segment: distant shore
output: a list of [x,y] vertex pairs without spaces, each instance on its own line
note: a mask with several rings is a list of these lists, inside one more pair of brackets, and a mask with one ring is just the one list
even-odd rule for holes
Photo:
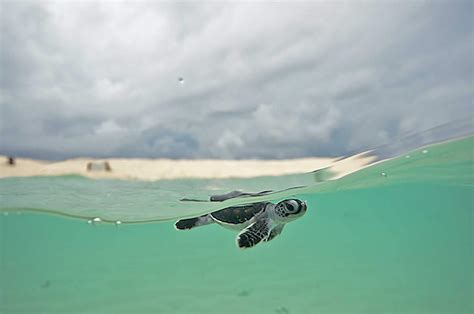
[[356,156],[338,161],[338,158],[326,158],[322,157],[281,160],[214,160],[210,159],[192,160],[152,159],[118,158],[99,159],[87,158],[79,158],[56,162],[36,160],[23,158],[15,158],[13,165],[9,163],[8,156],[0,156],[0,178],[11,177],[40,176],[80,175],[91,178],[102,178],[151,181],[166,179],[191,178],[248,178],[262,176],[276,176],[299,173],[304,173],[331,166],[335,164],[341,173],[352,172],[371,162],[374,158]]

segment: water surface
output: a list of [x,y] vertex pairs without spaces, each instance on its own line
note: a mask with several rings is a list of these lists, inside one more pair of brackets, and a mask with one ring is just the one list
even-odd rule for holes
[[[206,180],[174,180],[151,182],[92,180],[74,176],[62,177],[12,178],[0,180],[1,211],[0,219],[1,269],[1,313],[361,313],[472,313],[474,309],[472,298],[474,277],[473,242],[474,178],[473,137],[418,149],[393,159],[380,163],[338,180],[321,183],[314,179],[314,174],[248,179]],[[210,194],[239,189],[250,191],[285,188],[299,185],[307,186],[254,199],[276,201],[288,197],[307,199],[309,210],[304,217],[287,225],[281,235],[273,241],[247,250],[238,250],[234,243],[235,233],[213,225],[180,233],[172,227],[174,218],[207,212],[217,208],[247,201],[239,199],[222,203],[180,202],[183,197],[207,199]],[[119,227],[112,223],[87,224],[94,216],[109,221],[124,221]]]

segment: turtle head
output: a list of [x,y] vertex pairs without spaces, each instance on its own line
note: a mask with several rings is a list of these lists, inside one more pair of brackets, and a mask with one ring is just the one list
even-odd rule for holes
[[286,222],[293,220],[302,216],[306,213],[307,207],[307,203],[298,199],[287,199],[280,202],[275,205],[275,214],[279,220]]

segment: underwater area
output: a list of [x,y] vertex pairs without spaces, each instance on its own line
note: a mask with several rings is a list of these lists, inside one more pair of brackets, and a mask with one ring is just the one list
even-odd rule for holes
[[[474,193],[474,136],[464,138],[420,148],[394,158],[380,162],[336,180],[319,182],[317,173],[246,179],[185,179],[148,182],[111,180],[94,180],[76,176],[8,178],[0,180],[0,313],[258,313],[281,314],[306,313],[472,313],[474,289],[473,229]],[[236,233],[214,224],[187,231],[176,231],[173,225],[176,219],[195,216],[233,205],[249,203],[249,198],[237,198],[221,202],[206,202],[210,195],[237,190],[256,192],[268,189],[281,192],[251,198],[252,203],[263,200],[277,202],[286,198],[298,198],[307,201],[308,211],[302,218],[288,224],[277,239],[246,250],[238,249],[235,244]],[[182,201],[183,197],[202,201]]]

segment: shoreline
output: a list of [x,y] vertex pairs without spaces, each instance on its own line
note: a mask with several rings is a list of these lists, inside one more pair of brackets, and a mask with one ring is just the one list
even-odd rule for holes
[[115,179],[130,180],[153,181],[167,179],[193,178],[200,179],[249,178],[264,176],[277,176],[301,173],[306,173],[329,167],[336,168],[337,177],[357,170],[373,161],[375,157],[360,154],[346,158],[317,157],[280,160],[215,160],[211,159],[189,160],[155,159],[129,158],[109,158],[105,159],[85,158],[78,158],[61,161],[47,161],[22,158],[15,158],[15,164],[10,166],[7,162],[7,156],[0,155],[0,178],[17,177],[44,176],[79,175],[95,179]]

